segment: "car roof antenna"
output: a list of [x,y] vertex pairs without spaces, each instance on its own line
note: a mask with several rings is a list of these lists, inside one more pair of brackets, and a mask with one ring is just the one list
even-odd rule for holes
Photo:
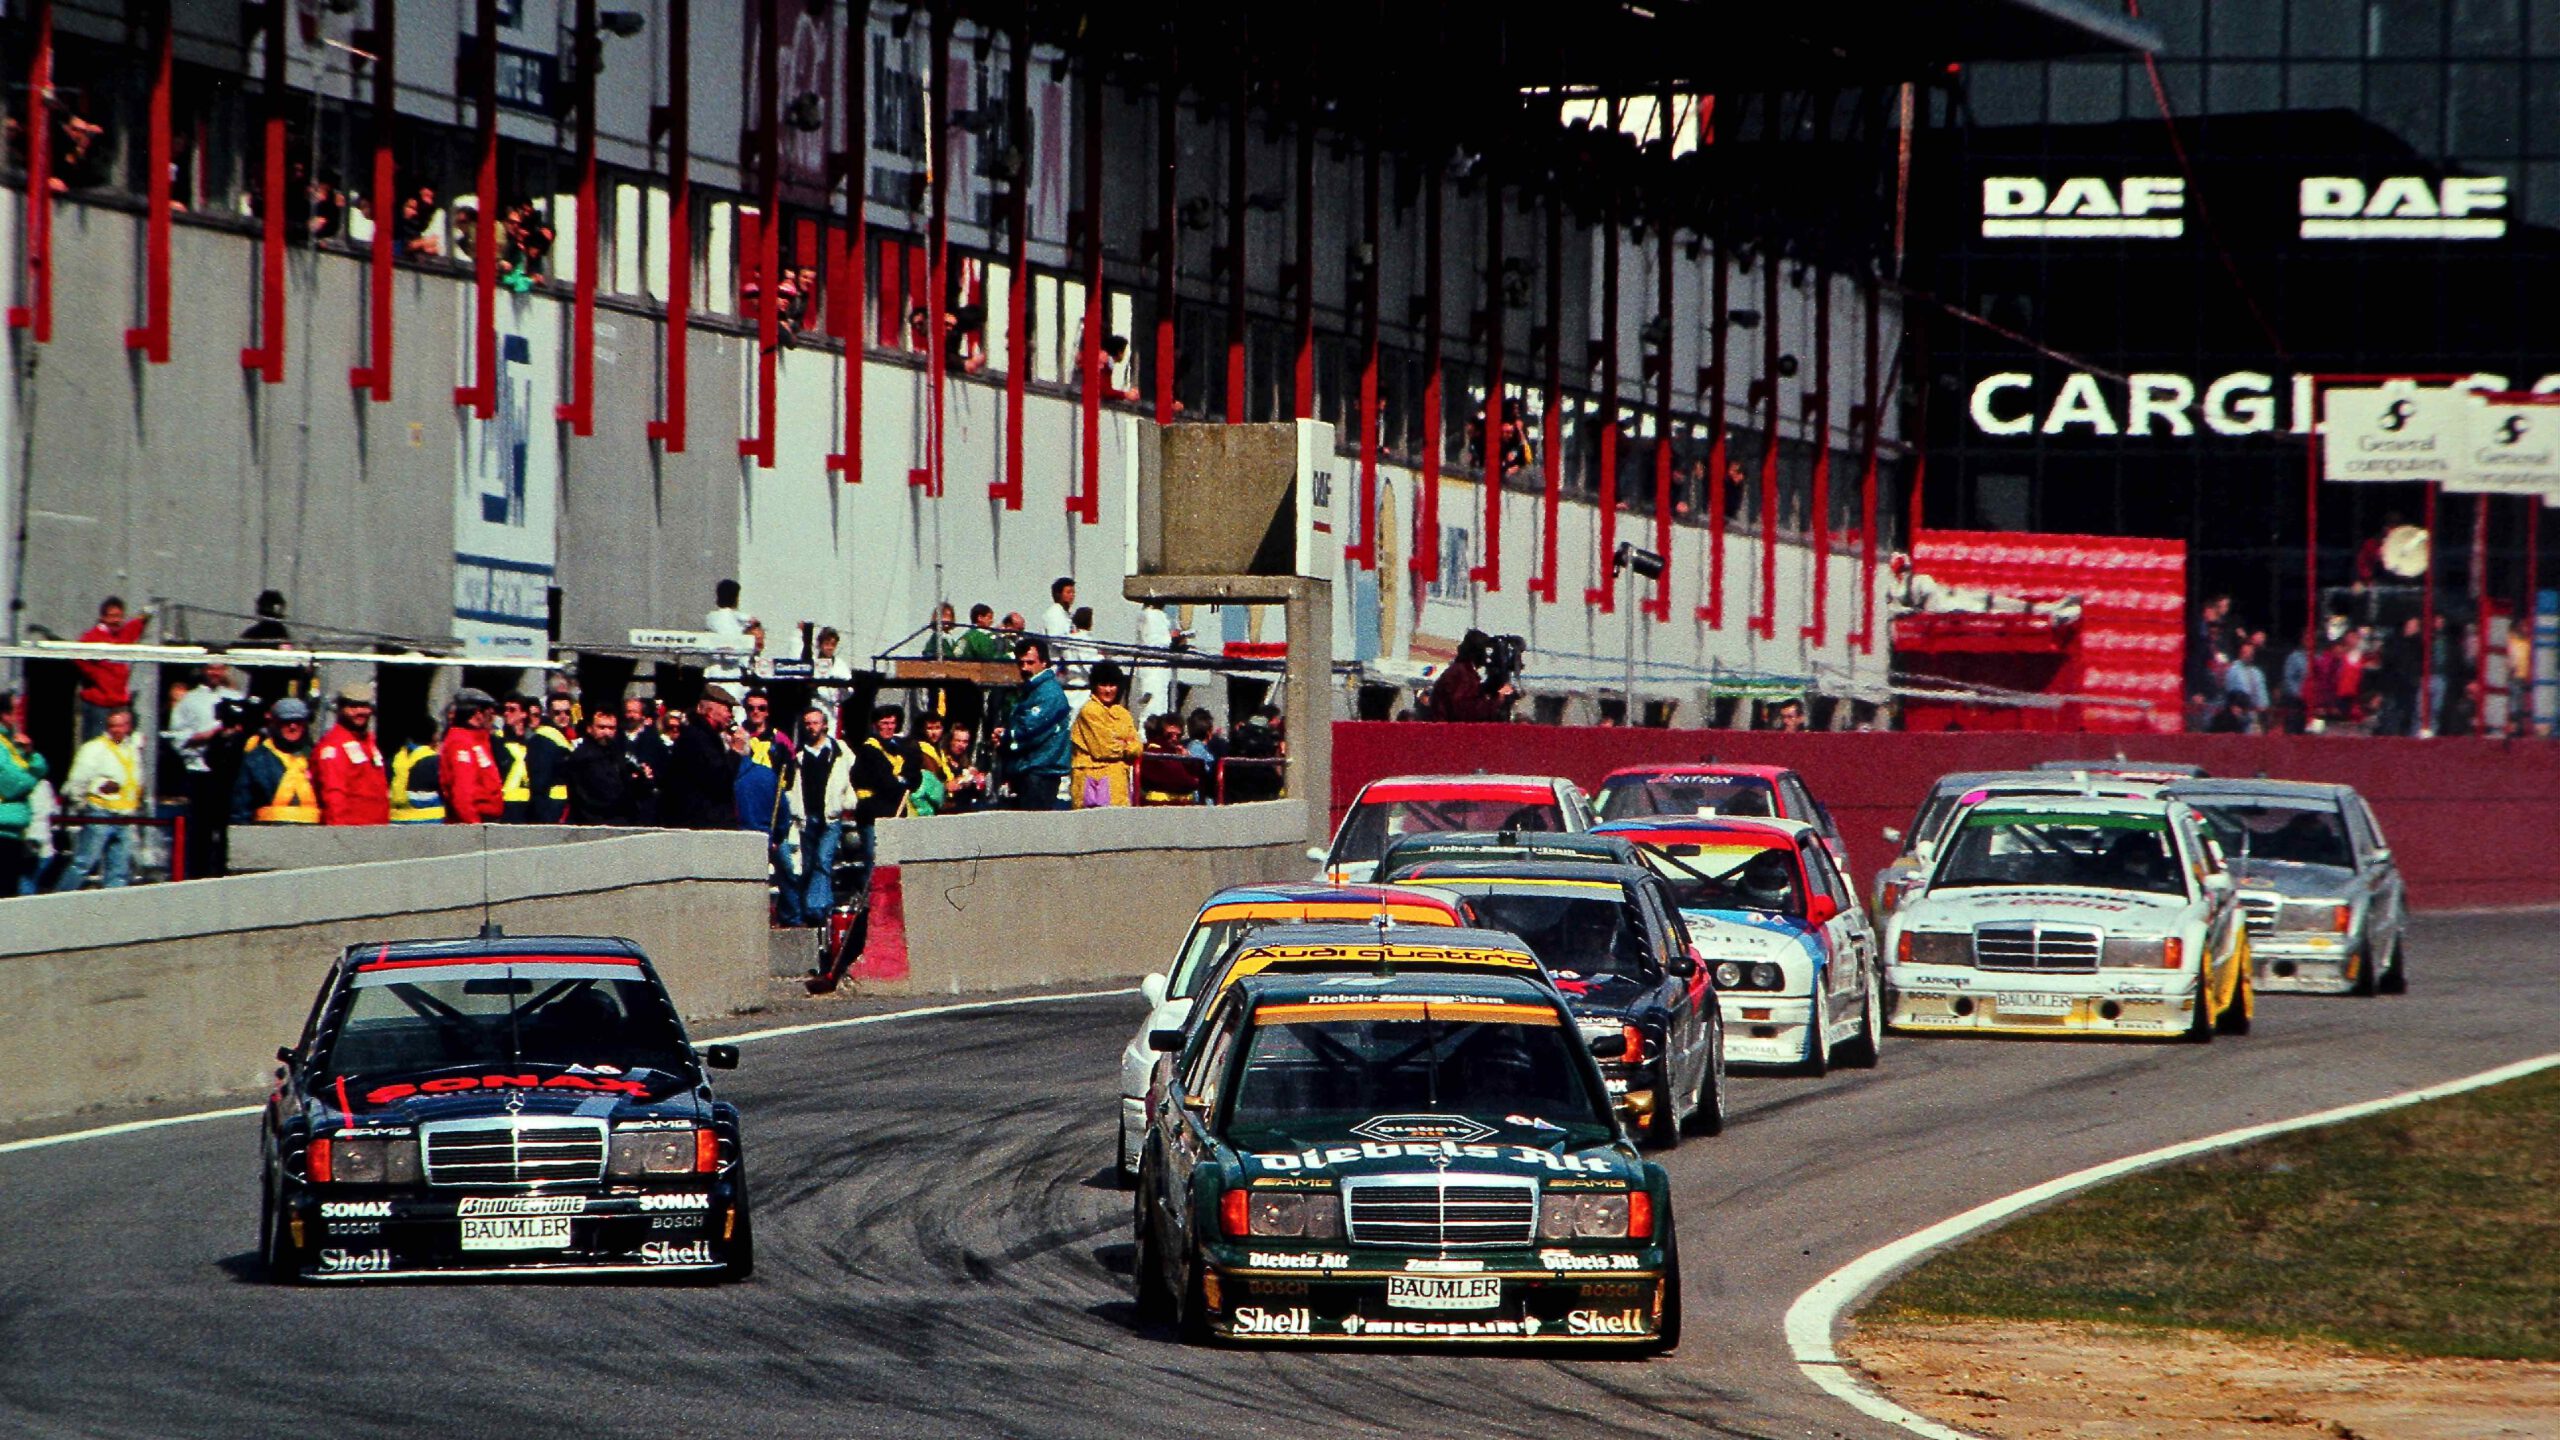
[[482,906],[483,918],[477,936],[483,941],[503,937],[503,930],[493,919],[491,901],[490,865],[488,827],[484,824],[480,825],[481,855],[483,862]]

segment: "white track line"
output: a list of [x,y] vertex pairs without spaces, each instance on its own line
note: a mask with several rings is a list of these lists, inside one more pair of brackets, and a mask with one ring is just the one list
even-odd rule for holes
[[1833,1349],[1833,1337],[1841,1316],[1885,1280],[1924,1256],[2043,1203],[2143,1169],[2284,1133],[2321,1127],[2482,1088],[2560,1066],[2560,1051],[2442,1083],[2284,1120],[2231,1130],[2086,1168],[1978,1206],[1871,1251],[1832,1272],[1797,1298],[1784,1317],[1787,1343],[1802,1372],[1818,1386],[1867,1415],[1931,1440],[1978,1440],[1974,1436],[1908,1410],[1867,1385]]
[[[1135,986],[1106,990],[1005,998],[915,1008],[768,1029],[702,1040],[698,1044],[741,1044],[853,1027],[973,1012],[1125,996],[1137,993]],[[152,1119],[145,1119],[0,1143],[0,1154],[64,1145],[155,1129],[258,1114],[263,1107],[253,1105],[223,1108]]]

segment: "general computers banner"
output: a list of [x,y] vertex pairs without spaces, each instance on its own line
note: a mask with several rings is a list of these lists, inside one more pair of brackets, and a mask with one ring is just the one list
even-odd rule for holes
[[2059,534],[1933,530],[1920,533],[1912,551],[1915,571],[1943,585],[2032,601],[2056,601],[2076,596],[2082,606],[2077,657],[2056,673],[2054,691],[2098,698],[2083,705],[2083,721],[2088,730],[2177,732],[2182,729],[2187,559],[2183,541]]

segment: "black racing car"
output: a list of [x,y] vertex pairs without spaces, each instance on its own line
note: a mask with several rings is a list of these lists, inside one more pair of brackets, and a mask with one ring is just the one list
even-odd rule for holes
[[334,962],[297,1043],[276,1052],[284,1065],[262,1122],[260,1253],[269,1277],[282,1281],[516,1273],[689,1272],[743,1279],[753,1268],[753,1236],[737,1110],[713,1098],[705,1069],[735,1066],[735,1046],[693,1047],[652,965],[628,940],[588,937],[509,937],[490,932],[476,939],[378,942],[351,947]]
[[1638,847],[1620,837],[1578,832],[1502,830],[1485,831],[1427,832],[1405,836],[1389,843],[1378,861],[1375,878],[1384,883],[1426,864],[1452,860],[1527,860],[1643,866],[1647,863]]
[[1580,860],[1450,860],[1423,863],[1403,870],[1399,884],[1451,894],[1460,900],[1474,926],[1514,934],[1534,950],[1588,1037],[1614,1032],[1623,1041],[1600,1068],[1643,1143],[1660,1150],[1676,1146],[1683,1134],[1721,1134],[1727,1115],[1724,1026],[1711,975],[1699,959],[1683,918],[1659,875],[1649,868]]

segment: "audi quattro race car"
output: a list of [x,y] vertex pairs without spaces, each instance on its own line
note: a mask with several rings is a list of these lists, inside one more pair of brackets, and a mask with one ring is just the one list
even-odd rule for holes
[[1585,796],[1571,782],[1555,777],[1476,774],[1384,778],[1364,786],[1346,813],[1328,850],[1309,849],[1308,858],[1323,866],[1318,879],[1350,883],[1370,880],[1385,846],[1402,836],[1460,831],[1584,832],[1595,820]]
[[2322,993],[2403,993],[2408,985],[2404,950],[2407,913],[2405,886],[2369,804],[2350,786],[2258,779],[2182,781],[2166,793],[2198,809],[2223,852],[2238,884],[2238,899],[2249,933],[2256,989]]
[[1726,1119],[1725,1026],[1711,981],[1660,878],[1648,867],[1496,860],[1439,862],[1416,869],[1404,883],[1457,896],[1474,924],[1516,935],[1536,953],[1588,1039],[1616,1032],[1621,1042],[1600,1067],[1606,1084],[1647,1146],[1668,1150],[1685,1134],[1721,1134]]
[[1866,1069],[1878,1064],[1883,1023],[1882,955],[1873,929],[1816,830],[1799,821],[1661,817],[1607,822],[1595,834],[1623,836],[1639,845],[1685,922],[1701,963],[1709,968],[1725,1022],[1727,1064],[1795,1067],[1820,1076],[1834,1063]]
[[1193,1034],[1164,1030],[1153,1039],[1179,1057],[1146,1147],[1135,1205],[1135,1288],[1142,1322],[1172,1322],[1185,1340],[1328,1343],[1596,1343],[1666,1353],[1680,1341],[1679,1259],[1668,1179],[1629,1144],[1574,1020],[1550,987],[1515,975],[1250,976],[1217,999]]
[[1694,818],[1708,815],[1791,819],[1809,824],[1817,831],[1835,863],[1844,873],[1852,869],[1845,841],[1836,823],[1795,770],[1786,767],[1705,761],[1693,764],[1653,764],[1623,767],[1605,776],[1594,805],[1603,821],[1659,816]]
[[2023,771],[1959,772],[1936,779],[1907,831],[1885,827],[1883,837],[1902,846],[1900,853],[1876,876],[1872,904],[1877,923],[1885,921],[1902,899],[1922,883],[1935,861],[1937,849],[1953,819],[1966,808],[1987,799],[2079,795],[2145,797],[2159,795],[2169,779],[2157,776],[2129,777],[2111,774],[2062,774],[2040,770]]
[[2163,798],[2079,797],[1984,800],[1952,822],[1925,887],[1905,900],[1889,922],[1888,1025],[1895,1030],[2211,1037],[2247,1033],[2253,1014],[2248,935],[2241,921],[2234,885],[2201,819],[2183,802]]
[[1442,927],[1465,923],[1459,905],[1445,894],[1383,886],[1292,883],[1230,886],[1209,897],[1177,951],[1172,970],[1147,975],[1139,985],[1148,1013],[1121,1056],[1119,1170],[1124,1183],[1133,1178],[1146,1123],[1146,1102],[1151,1076],[1161,1058],[1147,1045],[1151,1031],[1185,1026],[1206,981],[1241,940],[1257,931],[1274,925],[1328,921],[1373,923],[1382,917],[1396,925]]
[[1641,855],[1627,841],[1595,833],[1498,831],[1409,835],[1390,843],[1380,857],[1375,878],[1393,884],[1399,875],[1419,866],[1442,860],[1541,860],[1636,865],[1643,864]]
[[332,964],[298,1041],[277,1051],[283,1068],[262,1120],[260,1253],[269,1277],[284,1281],[517,1273],[694,1272],[742,1280],[753,1270],[753,1235],[737,1109],[713,1098],[705,1070],[735,1066],[735,1046],[694,1047],[649,960],[627,940],[587,937],[506,937],[491,933],[476,939],[403,941],[353,946]]

